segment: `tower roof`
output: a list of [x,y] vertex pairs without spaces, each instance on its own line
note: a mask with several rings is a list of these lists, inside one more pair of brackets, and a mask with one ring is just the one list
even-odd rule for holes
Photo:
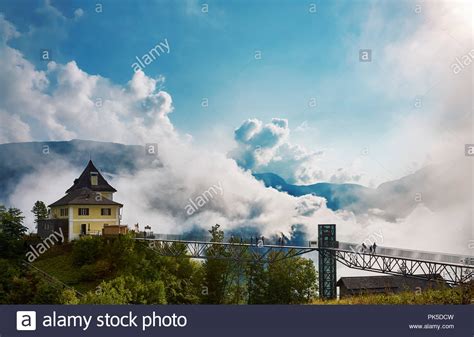
[[[116,189],[111,186],[105,179],[94,165],[91,159],[88,164],[80,176],[80,177],[74,180],[74,184],[65,193],[69,193],[78,189],[87,188],[93,191],[102,192],[116,192]],[[93,185],[91,177],[93,175],[97,176],[97,184]]]
[[428,275],[420,274],[415,274],[414,277],[410,277],[398,275],[383,276],[379,275],[373,276],[363,276],[341,277],[337,283],[337,287],[343,285],[349,290],[389,289],[397,288],[398,289],[422,287],[429,285],[435,285],[439,283],[447,284],[440,274],[430,274],[430,279],[425,279]]

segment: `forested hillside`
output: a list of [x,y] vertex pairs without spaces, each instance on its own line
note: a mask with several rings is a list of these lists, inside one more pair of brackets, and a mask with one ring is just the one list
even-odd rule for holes
[[[311,260],[302,258],[285,259],[271,264],[253,263],[241,263],[219,259],[213,259],[203,262],[184,257],[179,258],[159,256],[146,245],[133,239],[133,234],[113,238],[101,237],[85,237],[71,243],[53,245],[30,265],[26,263],[25,256],[30,247],[41,240],[33,235],[26,235],[21,212],[16,209],[6,209],[2,206],[0,210],[0,268],[2,272],[0,278],[0,304],[78,304],[82,303],[97,304],[261,304],[277,303],[288,304],[310,303],[315,297],[317,280],[314,265]],[[224,233],[215,225],[209,232],[215,242],[223,241]]]

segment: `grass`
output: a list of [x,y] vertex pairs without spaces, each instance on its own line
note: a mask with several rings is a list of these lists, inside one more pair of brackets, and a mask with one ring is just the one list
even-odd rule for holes
[[364,294],[357,296],[349,297],[338,300],[327,300],[329,301],[317,300],[313,301],[313,304],[346,305],[371,305],[376,304],[399,305],[422,305],[445,304],[469,304],[473,303],[473,287],[463,286],[465,287],[448,288],[436,290],[426,290],[418,292],[405,292],[394,294]]
[[73,264],[71,250],[71,245],[62,245],[60,246],[54,246],[43,255],[38,258],[33,264],[38,268],[56,278],[62,282],[74,288],[78,291],[84,293],[91,290],[94,290],[102,280],[90,281],[85,281],[81,280],[81,269]]

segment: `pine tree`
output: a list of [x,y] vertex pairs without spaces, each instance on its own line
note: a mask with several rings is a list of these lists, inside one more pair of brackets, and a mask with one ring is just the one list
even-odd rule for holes
[[[206,294],[203,298],[203,303],[216,304],[222,304],[226,302],[226,292],[230,276],[230,262],[223,259],[208,258],[204,264],[204,279],[205,283],[204,285],[207,289]],[[221,226],[217,224],[208,231],[211,235],[211,241],[218,243],[224,241],[224,232],[218,228]],[[206,253],[210,256],[223,257],[226,255],[224,246],[219,245],[212,245]]]
[[23,224],[24,217],[20,209],[14,208],[9,208],[7,211],[4,206],[0,204],[0,232],[10,239],[17,240],[21,239],[23,235],[27,233],[27,228]]
[[35,220],[36,227],[38,224],[38,220],[40,220],[47,219],[48,215],[48,210],[44,202],[40,201],[36,201],[31,211],[35,216]]

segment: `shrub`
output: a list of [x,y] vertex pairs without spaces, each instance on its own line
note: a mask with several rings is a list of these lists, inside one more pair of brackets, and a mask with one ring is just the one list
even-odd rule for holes
[[73,263],[78,266],[81,266],[86,264],[90,264],[94,262],[102,252],[103,246],[103,240],[99,237],[85,237],[74,242],[72,253]]
[[55,304],[60,303],[60,298],[62,291],[58,287],[44,281],[40,281],[37,285],[35,295],[33,301],[34,304]]
[[90,281],[99,280],[104,278],[108,276],[110,272],[110,265],[108,261],[104,260],[100,260],[93,264],[86,264],[81,266],[80,271],[80,281]]
[[67,289],[63,290],[59,298],[59,302],[60,304],[71,305],[79,304],[80,303],[79,299],[78,299],[75,291],[71,289]]
[[90,291],[81,299],[81,303],[88,304],[165,304],[166,302],[164,283],[158,280],[154,281],[144,281],[133,276],[120,276],[108,282],[102,282],[95,292]]

